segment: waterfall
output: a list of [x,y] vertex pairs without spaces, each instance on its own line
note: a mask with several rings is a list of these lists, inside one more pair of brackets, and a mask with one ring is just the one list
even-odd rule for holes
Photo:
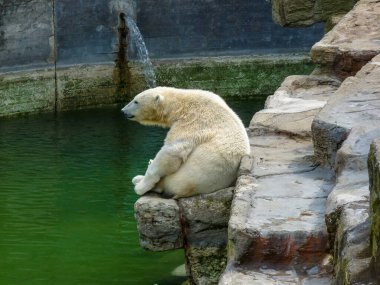
[[145,78],[146,82],[150,88],[156,87],[156,82],[155,75],[152,64],[149,58],[149,54],[142,36],[135,22],[130,16],[124,15],[124,19],[129,31],[130,42],[134,44],[137,50],[138,59],[142,62],[143,66],[143,71]]

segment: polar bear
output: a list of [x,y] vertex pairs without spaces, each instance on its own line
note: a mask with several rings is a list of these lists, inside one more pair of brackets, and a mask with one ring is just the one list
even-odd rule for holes
[[228,106],[222,98],[211,92],[200,90],[180,89],[168,87],[158,87],[144,91],[139,94],[128,104],[122,110],[128,119],[139,122],[144,125],[154,125],[169,128],[164,144],[154,159],[150,161],[145,174],[134,177],[132,181],[135,186],[135,191],[138,195],[142,195],[151,190],[176,199],[206,193],[210,193],[223,188],[229,187],[237,178],[237,172],[242,157],[250,153],[249,140],[243,124],[239,118]]

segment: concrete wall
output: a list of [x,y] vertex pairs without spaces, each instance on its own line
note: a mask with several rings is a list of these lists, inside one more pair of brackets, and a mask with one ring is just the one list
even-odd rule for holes
[[[243,54],[272,53],[280,51],[301,51],[306,50],[322,36],[322,26],[316,26],[299,30],[285,29],[272,23],[270,4],[263,0],[243,1],[212,0],[204,1],[174,0],[153,1],[149,0],[98,0],[88,1],[66,0],[0,0],[0,116],[10,116],[32,112],[42,112],[83,108],[96,105],[124,102],[138,91],[147,87],[144,84],[136,87],[137,77],[127,76],[129,70],[135,76],[134,65],[129,69],[119,61],[122,23],[119,13],[125,13],[135,18],[141,30],[152,58],[157,59],[172,57]],[[161,81],[165,84],[179,82],[164,76]]]
[[118,48],[118,36],[119,16],[121,12],[128,13],[134,16],[136,7],[133,0],[98,0],[88,1],[66,0],[14,0],[10,1],[0,1],[0,72],[12,70],[35,68],[57,65],[91,63],[112,62],[116,59]]
[[26,66],[31,67],[42,66],[46,66],[54,64],[54,34],[53,11],[53,2],[50,0],[14,0],[12,1],[0,1],[0,71],[9,68],[14,69],[18,66]]
[[98,0],[88,1],[66,0],[14,0],[10,1],[0,1],[0,72],[3,71],[51,66],[55,64],[59,65],[90,63],[113,62],[117,56],[119,39],[118,35],[119,15],[122,11],[135,17],[146,42],[150,54],[154,58],[189,55],[244,53],[269,53],[281,51],[306,51],[323,35],[322,26],[298,29],[289,29],[278,26],[272,20],[270,3],[262,0],[244,1],[213,0],[207,1],[173,0],[154,1],[150,0]]
[[152,57],[167,57],[198,54],[196,55],[219,53],[223,54],[240,53],[268,53],[290,51],[308,51],[312,45],[323,36],[323,25],[317,25],[312,27],[296,29],[286,28],[276,25],[272,19],[270,1],[258,0],[233,0],[211,0],[207,1],[193,0],[139,0],[137,7],[137,23],[143,35],[150,53]]

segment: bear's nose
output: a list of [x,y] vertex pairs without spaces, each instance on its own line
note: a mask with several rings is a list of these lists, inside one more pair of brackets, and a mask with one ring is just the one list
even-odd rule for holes
[[129,113],[126,108],[128,106],[125,106],[122,110],[121,108],[121,112],[123,112],[125,116],[129,119],[131,119],[135,117],[135,116]]

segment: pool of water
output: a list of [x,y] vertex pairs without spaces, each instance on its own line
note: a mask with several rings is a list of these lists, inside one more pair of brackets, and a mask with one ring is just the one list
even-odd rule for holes
[[[119,106],[106,108],[62,113],[57,115],[47,114],[11,119],[0,120],[0,284],[9,285],[58,285],[113,284],[144,285],[155,284],[162,285],[181,284],[183,278],[171,276],[171,271],[184,262],[182,250],[158,253],[144,251],[139,246],[133,210],[134,203],[138,197],[134,192],[131,182],[133,176],[144,173],[148,160],[153,157],[162,145],[166,130],[154,127],[145,127],[126,120],[120,112]],[[264,98],[253,100],[228,100],[229,104],[242,118],[246,126],[256,110],[262,108]]]

